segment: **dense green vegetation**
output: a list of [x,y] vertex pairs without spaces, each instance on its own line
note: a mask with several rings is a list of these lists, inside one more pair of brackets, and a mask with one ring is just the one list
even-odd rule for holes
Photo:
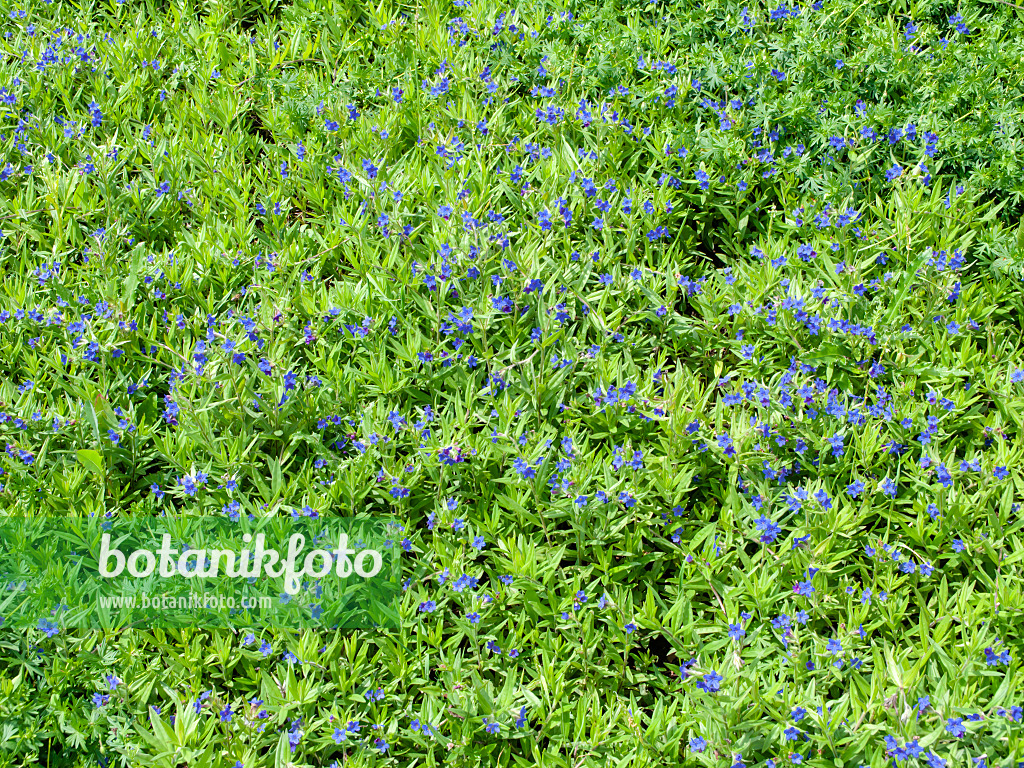
[[3,513],[386,516],[401,524],[405,586],[401,628],[350,632],[92,631],[65,625],[59,606],[28,629],[0,624],[0,765],[255,766],[399,765],[598,766],[1014,766],[1024,761],[1021,676],[1024,383],[1023,10],[1012,3],[823,0],[810,4],[616,2],[565,4],[282,2],[27,2],[3,11],[0,51],[0,506]]

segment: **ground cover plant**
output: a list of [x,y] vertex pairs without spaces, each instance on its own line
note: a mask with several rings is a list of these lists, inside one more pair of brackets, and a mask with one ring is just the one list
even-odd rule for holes
[[1009,1],[821,0],[811,3],[487,2],[27,2],[6,5],[0,30],[0,507],[5,514],[385,515],[400,522],[404,585],[401,628],[352,632],[86,631],[62,626],[59,605],[29,632],[0,627],[0,765],[235,766],[421,765],[986,766],[1023,766],[1021,432],[1024,415],[1024,186],[1021,182],[1024,10]]

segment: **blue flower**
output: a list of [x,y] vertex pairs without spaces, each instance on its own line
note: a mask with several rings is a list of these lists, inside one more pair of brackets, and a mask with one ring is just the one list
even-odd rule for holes
[[38,623],[37,628],[44,633],[46,637],[51,638],[55,636],[59,633],[59,629],[55,623],[49,619],[41,618]]
[[886,180],[891,182],[902,175],[903,170],[898,164],[894,164],[890,169],[886,171],[885,176]]
[[513,467],[518,474],[522,477],[528,479],[536,477],[536,471],[532,466],[521,457],[517,457],[513,463]]
[[716,671],[712,671],[703,675],[702,679],[697,683],[697,687],[708,693],[714,693],[720,691],[720,685],[723,679]]
[[760,541],[764,543],[773,543],[781,532],[781,528],[775,523],[763,515],[755,520],[755,525],[761,533]]

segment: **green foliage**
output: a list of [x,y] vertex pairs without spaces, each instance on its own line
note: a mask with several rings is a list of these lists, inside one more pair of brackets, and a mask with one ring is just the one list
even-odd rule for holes
[[1022,530],[1024,191],[1021,180],[1022,12],[1010,3],[832,1],[794,7],[726,2],[529,3],[515,10],[488,2],[31,2],[6,11],[0,45],[0,487],[0,511],[63,514],[299,514],[397,516],[405,527],[401,629],[313,634],[142,630],[98,634],[61,628],[59,607],[32,632],[0,631],[0,765],[313,766],[352,764],[545,766],[790,764],[882,767],[912,743],[954,766],[985,754],[994,766],[1021,760]]

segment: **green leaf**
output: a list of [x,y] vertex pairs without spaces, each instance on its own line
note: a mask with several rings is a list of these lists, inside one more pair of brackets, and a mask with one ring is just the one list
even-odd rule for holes
[[103,457],[98,451],[90,449],[79,449],[76,454],[79,461],[84,467],[95,474],[100,478],[103,478],[105,473]]
[[290,765],[291,751],[287,732],[282,732],[278,740],[274,755],[274,768],[286,768]]

